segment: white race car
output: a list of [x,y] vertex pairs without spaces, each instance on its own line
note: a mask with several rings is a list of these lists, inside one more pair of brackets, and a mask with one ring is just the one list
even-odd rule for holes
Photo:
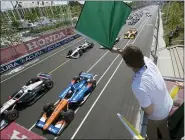
[[71,58],[76,59],[83,55],[83,53],[89,50],[94,47],[94,44],[87,41],[86,40],[83,44],[75,48],[75,50],[69,50],[67,55],[66,58]]
[[149,13],[146,13],[147,18],[148,17],[149,17],[153,16]]
[[47,74],[41,73],[39,73],[36,78],[33,78],[27,82],[27,84],[23,86],[20,90],[16,92],[11,96],[9,96],[9,100],[0,106],[0,130],[1,130],[5,127],[11,122],[17,119],[19,115],[19,113],[17,109],[18,105],[21,105],[22,107],[25,105],[29,105],[33,103],[38,99],[44,94],[47,92],[44,92],[50,90],[53,86],[53,81],[51,81],[51,76]]

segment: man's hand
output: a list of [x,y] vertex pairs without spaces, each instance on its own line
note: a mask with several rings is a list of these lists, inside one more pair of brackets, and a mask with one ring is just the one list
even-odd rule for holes
[[144,108],[142,106],[142,110],[148,115],[151,115],[153,112],[153,104],[149,105],[148,107]]
[[176,81],[175,85],[182,89],[184,89],[184,83],[182,82],[178,82]]

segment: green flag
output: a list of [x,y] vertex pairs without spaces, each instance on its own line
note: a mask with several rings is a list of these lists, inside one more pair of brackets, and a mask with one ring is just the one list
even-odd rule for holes
[[131,8],[125,3],[122,1],[86,1],[84,4],[81,14],[77,23],[75,29],[82,34],[94,40],[106,48],[110,49],[114,46],[114,42],[120,30],[125,23],[128,17],[131,12]]

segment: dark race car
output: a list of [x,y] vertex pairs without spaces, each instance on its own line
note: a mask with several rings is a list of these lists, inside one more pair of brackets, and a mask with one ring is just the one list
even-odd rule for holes
[[76,59],[82,56],[84,52],[88,52],[87,51],[94,47],[94,44],[87,41],[84,41],[86,42],[81,45],[75,48],[75,50],[69,50],[67,55],[66,58],[71,58]]
[[137,22],[137,20],[133,19],[129,21],[128,24],[129,25],[135,25]]
[[30,105],[32,104],[44,94],[53,87],[53,81],[51,81],[51,76],[47,74],[41,73],[39,74],[38,74],[36,78],[33,78],[26,83],[21,89],[13,94],[14,95],[9,96],[9,100],[3,104],[1,106],[1,115],[0,113],[1,120],[0,130],[7,126],[9,123],[10,122],[14,121],[19,116],[18,107],[22,107],[26,105]]
[[35,126],[41,129],[45,132],[46,131],[47,132],[48,131],[55,135],[59,135],[65,128],[74,118],[75,112],[74,106],[78,106],[83,104],[85,102],[96,87],[96,82],[95,77],[97,76],[92,74],[81,72],[78,77],[74,77],[67,88],[63,91],[61,93],[59,96],[59,100],[54,104],[55,103],[49,103],[45,104],[43,108],[43,112],[40,117]]

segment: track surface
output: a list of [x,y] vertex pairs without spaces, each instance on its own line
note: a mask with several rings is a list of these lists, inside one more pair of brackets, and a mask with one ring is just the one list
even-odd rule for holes
[[[88,52],[83,54],[81,58],[74,60],[70,60],[65,57],[69,49],[74,48],[85,40],[82,37],[67,44],[62,47],[55,50],[40,57],[38,61],[25,67],[22,71],[9,75],[1,75],[1,104],[8,100],[8,96],[12,94],[28,81],[31,78],[36,76],[40,72],[44,72],[51,73],[54,83],[54,88],[47,93],[33,105],[20,111],[20,115],[16,122],[28,129],[46,138],[64,139],[68,139],[72,138],[77,139],[128,139],[132,137],[116,116],[118,112],[124,115],[134,126],[136,122],[138,110],[139,108],[138,103],[132,93],[131,88],[131,80],[134,73],[126,66],[121,57],[106,50],[99,49],[100,45],[95,42],[95,47]],[[56,102],[60,93],[68,84],[72,78],[81,71],[93,73],[98,75],[96,78],[98,82],[97,87],[86,102],[77,112],[75,118],[60,136],[56,137],[50,134],[43,134],[41,130],[33,127],[40,115],[43,105],[47,102]],[[135,40],[128,40],[122,39],[115,47],[124,48],[126,44],[133,44],[141,48],[145,56],[149,56],[151,47],[157,12],[157,6],[148,6],[149,11],[152,15],[152,17],[146,17],[144,13],[142,19],[133,27],[137,28],[139,33]],[[120,32],[119,36],[122,37],[127,30],[132,26],[125,25]]]

